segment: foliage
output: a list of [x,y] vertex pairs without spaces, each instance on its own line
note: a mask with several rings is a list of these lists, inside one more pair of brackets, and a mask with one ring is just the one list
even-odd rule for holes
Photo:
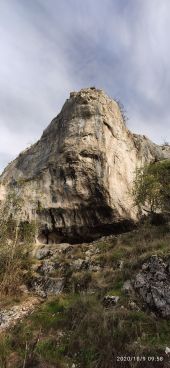
[[1,335],[0,340],[0,367],[3,368],[7,368],[7,365],[9,354],[11,350],[9,338],[8,334],[7,336],[5,336]]
[[[119,235],[117,239],[110,237],[100,242],[93,243],[93,248],[101,246],[100,255],[98,252],[91,255],[91,260],[98,263],[98,255],[105,257],[104,267],[98,272],[83,270],[73,275],[73,283],[89,278],[90,273],[92,279],[87,289],[85,281],[81,284],[85,288],[80,291],[73,293],[64,293],[45,301],[31,314],[7,333],[5,339],[0,340],[0,367],[6,368],[13,367],[19,368],[24,367],[51,367],[66,368],[74,366],[84,368],[110,368],[114,367],[141,368],[139,362],[127,362],[123,365],[115,360],[116,356],[140,356],[149,354],[151,356],[163,355],[166,361],[165,347],[170,345],[170,321],[158,318],[152,313],[145,311],[138,296],[125,293],[122,288],[124,281],[133,279],[143,263],[152,254],[157,254],[164,258],[169,257],[169,244],[170,236],[167,225],[157,227],[145,222],[142,226],[132,232]],[[102,305],[104,295],[119,295],[119,301],[114,307],[106,308]],[[85,244],[74,248],[74,255],[84,248],[86,251]],[[64,260],[68,262],[70,256],[69,252],[64,255]],[[118,254],[121,249],[119,260],[123,261],[121,269],[118,260]],[[149,368],[154,368],[155,363],[149,362]]]
[[[162,319],[156,319],[153,314],[151,315],[141,310],[132,310],[128,309],[127,296],[122,309],[119,305],[113,308],[104,308],[102,301],[98,296],[85,294],[83,295],[63,295],[53,299],[53,301],[48,301],[43,305],[23,322],[17,325],[10,333],[10,339],[8,339],[8,344],[2,347],[4,362],[10,351],[17,354],[20,362],[25,361],[27,367],[51,366],[52,363],[57,367],[72,367],[74,363],[77,367],[86,368],[106,368],[119,367],[120,362],[116,362],[116,356],[135,355],[145,355],[149,353],[153,356],[158,354],[158,349],[163,352],[170,342],[170,322]],[[134,367],[133,362],[124,365],[130,368]],[[136,363],[135,367],[139,368],[141,366]],[[21,362],[16,368],[22,367]],[[153,368],[154,364],[149,366]]]
[[12,192],[7,197],[4,205],[1,206],[0,219],[0,295],[16,295],[19,291],[20,286],[23,282],[24,277],[29,273],[30,263],[30,258],[29,254],[31,245],[34,241],[36,228],[35,223],[20,222],[21,215],[22,211],[22,204],[23,202],[19,195],[18,196]]
[[119,99],[115,99],[115,100],[117,103],[119,107],[123,120],[123,121],[126,127],[128,119],[127,113],[123,104]]
[[147,211],[154,212],[160,211],[168,213],[170,212],[170,160],[163,160],[158,162],[152,163],[141,168],[137,169],[136,178],[134,184],[133,192],[135,200],[135,204],[141,209],[143,209]]

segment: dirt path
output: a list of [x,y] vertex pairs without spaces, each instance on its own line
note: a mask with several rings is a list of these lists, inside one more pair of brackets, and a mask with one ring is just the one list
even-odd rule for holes
[[17,322],[22,320],[25,317],[34,311],[35,307],[42,302],[42,299],[35,297],[28,297],[28,299],[21,303],[13,306],[12,307],[0,310],[0,333],[9,328],[14,326]]

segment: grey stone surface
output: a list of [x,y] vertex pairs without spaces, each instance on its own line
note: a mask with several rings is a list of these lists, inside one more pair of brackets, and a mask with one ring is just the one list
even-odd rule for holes
[[11,306],[11,307],[5,309],[1,309],[0,312],[0,333],[11,327],[13,327],[17,322],[21,320],[32,312],[39,303],[41,303],[41,301],[39,298],[30,296],[24,301],[19,304]]
[[50,295],[56,295],[62,292],[62,291],[64,287],[64,278],[52,277],[46,276],[42,277],[38,275],[32,280],[32,289],[38,296],[42,297],[46,297]]
[[115,306],[119,300],[119,296],[114,296],[106,295],[103,300],[103,304],[106,308],[107,307]]
[[163,261],[162,259],[156,256],[152,256],[143,266],[141,272],[138,273],[135,280],[134,287],[140,295],[142,299],[150,309],[158,314],[163,317],[170,318],[170,272],[168,263]]
[[131,281],[130,280],[126,280],[123,285],[123,288],[122,288],[124,292],[128,294],[129,293],[133,291],[133,287]]
[[58,268],[59,270],[60,265],[57,261],[45,260],[44,261],[40,267],[39,265],[38,272],[41,274],[46,275],[54,273]]
[[43,248],[41,248],[37,250],[36,254],[36,258],[39,260],[41,260],[45,258],[51,254],[51,252],[49,248],[45,247]]
[[138,217],[137,210],[134,205],[131,193],[136,167],[144,164],[167,156],[168,147],[159,147],[144,136],[133,134],[126,128],[118,103],[107,96],[102,90],[88,88],[71,94],[70,99],[67,100],[58,116],[52,120],[39,141],[23,152],[12,162],[8,165],[0,178],[0,199],[4,204],[7,193],[12,190],[20,194],[24,202],[21,216],[22,220],[37,220],[41,225],[38,239],[40,243],[49,244],[63,242],[70,242],[75,243],[81,240],[91,240],[104,234],[108,234],[129,227]]

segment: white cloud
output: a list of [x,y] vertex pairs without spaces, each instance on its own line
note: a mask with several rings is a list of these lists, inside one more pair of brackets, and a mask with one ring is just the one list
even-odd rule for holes
[[162,142],[162,138],[170,139],[169,116],[169,96],[170,76],[169,65],[170,53],[169,44],[170,22],[170,4],[169,0],[109,0],[87,0],[83,2],[76,0],[31,0],[24,2],[17,0],[0,0],[0,55],[1,59],[0,78],[0,169],[7,163],[8,157],[12,158],[30,142],[34,141],[41,135],[42,131],[61,108],[70,91],[91,85],[95,85],[106,90],[108,94],[119,98],[124,104],[130,117],[129,126],[135,131],[148,135],[157,142]]

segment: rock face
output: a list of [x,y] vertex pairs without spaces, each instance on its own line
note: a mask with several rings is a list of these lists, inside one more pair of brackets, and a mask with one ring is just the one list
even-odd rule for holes
[[45,243],[68,241],[73,243],[79,240],[89,240],[102,234],[108,234],[125,228],[137,219],[137,211],[134,207],[131,190],[136,167],[146,162],[157,160],[164,157],[164,152],[162,148],[154,144],[145,137],[133,134],[126,128],[119,104],[115,101],[110,99],[103,91],[93,88],[89,88],[70,93],[70,98],[65,103],[60,113],[47,128],[38,142],[20,154],[5,170],[0,178],[0,199],[4,202],[7,192],[14,191],[23,198],[22,220],[35,220],[40,222],[41,228],[39,240]]
[[170,264],[166,263],[160,258],[156,256],[152,256],[148,262],[143,265],[141,272],[137,274],[134,286],[141,296],[144,301],[148,306],[151,310],[156,312],[163,317],[170,318]]

